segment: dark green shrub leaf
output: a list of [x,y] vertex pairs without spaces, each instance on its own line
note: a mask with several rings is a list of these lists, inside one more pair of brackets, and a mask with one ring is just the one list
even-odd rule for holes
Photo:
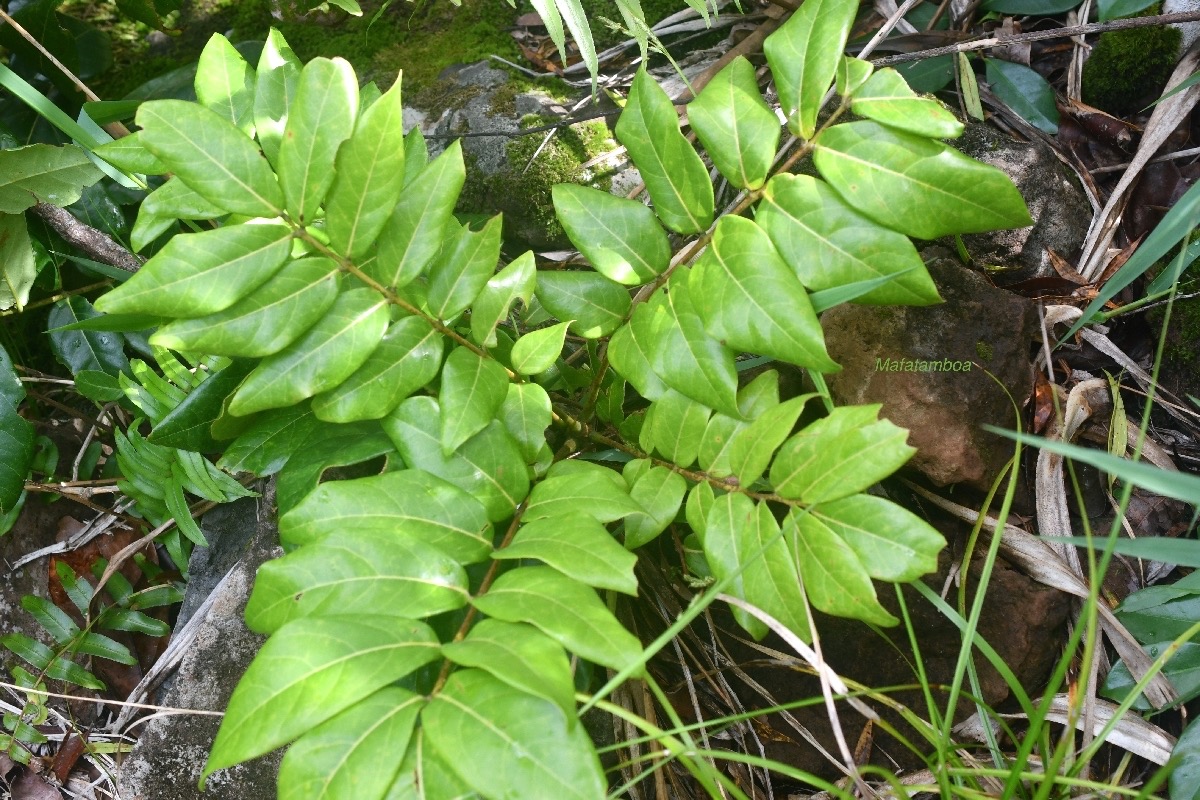
[[23,147],[0,149],[0,189],[0,214],[19,214],[39,202],[65,207],[79,201],[83,188],[99,180],[104,175],[88,158],[84,150],[76,145],[54,146],[46,144],[34,144]]
[[[870,120],[837,125],[822,133],[813,157],[818,170],[849,205],[879,223],[916,238],[933,239],[948,235],[1021,227],[1033,224],[1022,198],[1007,176],[996,168],[971,159],[955,149],[928,139],[898,132]],[[907,202],[896,202],[896,197],[905,197]]]
[[1172,752],[1172,760],[1175,766],[1170,775],[1168,784],[1171,797],[1180,800],[1196,800],[1200,795],[1200,726],[1194,719],[1179,738]]
[[423,317],[411,316],[395,321],[365,363],[339,386],[314,398],[312,408],[318,418],[332,422],[349,422],[384,417],[416,390],[426,385],[436,376],[442,363],[443,338]]
[[191,391],[183,401],[170,411],[157,423],[148,438],[151,442],[165,446],[198,452],[211,452],[219,450],[220,446],[210,435],[211,425],[219,415],[226,400],[254,366],[250,361],[238,361],[217,372]]
[[669,242],[653,211],[642,203],[613,195],[604,191],[572,184],[559,184],[553,187],[553,203],[558,217],[571,241],[588,260],[597,271],[614,281],[628,285],[640,285],[653,279],[667,268],[671,255]]
[[641,396],[649,400],[659,399],[669,389],[652,368],[650,358],[653,351],[651,341],[653,313],[644,302],[634,309],[631,320],[616,331],[609,341],[608,352],[610,362],[615,370],[638,391]]
[[439,549],[461,563],[474,563],[486,559],[491,551],[492,529],[483,507],[478,500],[449,483],[421,470],[414,469],[391,472],[369,477],[321,484],[291,510],[279,518],[280,539],[287,546],[303,546],[318,542],[330,535],[348,530],[394,535],[402,534]]
[[590,586],[612,590],[636,596],[638,583],[633,571],[637,558],[618,543],[607,530],[583,506],[576,506],[577,510],[538,518],[523,525],[507,547],[492,554],[493,559],[538,559],[573,579]]
[[874,73],[853,95],[851,109],[854,113],[896,129],[931,138],[956,138],[962,134],[963,126],[951,112],[934,99],[917,96],[895,69],[885,68]]
[[390,441],[376,422],[362,422],[346,425],[330,425],[318,427],[281,469],[278,479],[276,495],[279,512],[285,513],[293,508],[317,486],[325,471],[333,467],[357,464],[382,456],[395,456],[395,451]]
[[393,530],[345,529],[261,566],[245,612],[246,624],[256,632],[269,634],[296,618],[334,614],[376,614],[413,619],[422,618],[464,606],[468,599],[467,577],[460,564],[442,551],[414,537]]
[[318,422],[306,404],[269,411],[252,419],[248,425],[226,449],[218,463],[221,468],[233,472],[246,471],[262,477],[279,472],[290,456],[299,451],[301,445],[312,433]]
[[0,400],[5,400],[15,408],[26,396],[26,391],[15,369],[11,358],[4,347],[0,344]]
[[278,156],[283,133],[298,86],[302,65],[280,32],[272,27],[269,32],[261,54],[255,76],[256,87],[253,112],[256,134],[263,151],[272,165],[278,165]]
[[168,173],[170,169],[142,144],[140,130],[118,139],[95,148],[92,152],[119,169],[128,173],[158,175]]
[[779,29],[766,38],[763,48],[777,85],[781,103],[788,118],[789,128],[804,139],[811,139],[816,129],[817,114],[825,94],[833,80],[859,4],[850,0],[806,0],[805,4]]
[[600,762],[582,725],[569,726],[555,703],[521,691],[483,671],[474,669],[456,671],[420,715],[428,741],[464,782],[487,797],[521,797],[530,800],[563,800],[569,798],[596,800],[605,796],[606,787]]
[[645,510],[626,517],[624,523],[624,542],[626,548],[633,550],[651,541],[664,531],[677,515],[686,491],[686,482],[682,476],[661,466],[650,466],[648,461],[643,461],[648,466],[630,483],[629,496]]
[[422,623],[368,615],[300,618],[276,632],[257,654],[234,691],[201,778],[201,785],[213,771],[264,754],[290,741],[384,687],[438,657],[440,645],[434,632]]
[[527,251],[490,278],[474,302],[471,315],[471,336],[476,343],[489,348],[497,345],[496,326],[507,317],[513,304],[518,300],[527,305],[533,296],[536,279],[536,269],[532,251]]
[[405,172],[401,90],[401,83],[398,79],[389,91],[362,113],[353,134],[337,154],[336,173],[326,205],[326,226],[333,248],[343,255],[355,259],[363,255],[375,241],[400,197]]
[[810,526],[823,526],[847,543],[872,578],[897,582],[911,581],[937,569],[938,554],[945,545],[945,537],[916,515],[886,499],[865,494],[857,494],[815,506],[798,523],[802,532]]
[[290,747],[279,767],[278,782],[278,800],[335,800],[352,797],[358,800],[383,800],[400,769],[398,754],[405,752],[412,737],[418,714],[426,700],[421,696],[395,686],[378,691],[305,734]]
[[656,451],[666,459],[680,467],[686,468],[697,460],[702,435],[707,427],[712,410],[669,388],[662,397],[652,403],[641,431],[640,443],[647,452]]
[[500,576],[486,594],[474,599],[473,604],[483,613],[507,622],[526,622],[533,625],[579,656],[616,670],[621,670],[637,661],[641,653],[641,646],[636,637],[625,630],[592,589],[549,567],[520,567]]
[[517,384],[511,382],[499,413],[499,418],[517,443],[527,463],[532,463],[546,445],[545,430],[552,422],[552,408],[549,396],[540,385],[533,383]]
[[[1163,665],[1162,673],[1170,682],[1179,695],[1175,703],[1186,703],[1200,696],[1200,643],[1186,642]],[[1112,668],[1102,688],[1102,695],[1116,702],[1122,702],[1133,690],[1138,681],[1131,674],[1123,660]],[[1154,712],[1154,707],[1140,694],[1132,706],[1135,711]],[[1151,659],[1157,658],[1168,645],[1164,642],[1148,645],[1145,650]]]
[[851,208],[823,181],[804,175],[777,175],[767,185],[756,222],[767,232],[780,253],[809,291],[831,289],[847,284],[913,270],[905,276],[861,296],[858,301],[865,304],[928,305],[941,299],[912,242],[902,235],[877,225]]
[[24,216],[18,213],[14,214],[0,213],[0,310],[7,310],[15,307],[20,312],[28,301],[29,293],[39,272]]
[[569,728],[575,723],[574,680],[568,658],[560,645],[532,626],[521,623],[511,623],[486,618],[475,625],[464,640],[443,645],[443,656],[461,666],[480,668],[512,687],[528,694],[548,700],[560,708]]
[[1041,75],[1029,67],[1008,61],[989,58],[985,60],[987,79],[995,95],[1033,126],[1052,135],[1057,133],[1059,116],[1056,104],[1054,90]]
[[156,100],[142,103],[135,120],[141,128],[141,143],[185,183],[207,200],[232,212],[254,217],[276,217],[282,212],[283,196],[275,176],[252,140],[217,113],[196,104],[178,100]]
[[[172,178],[149,194],[138,209],[138,222],[142,223],[143,217],[173,219],[216,219],[226,215],[225,209],[211,203],[193,190],[179,178]],[[143,244],[147,243],[157,237],[148,234],[142,234]],[[152,227],[155,223],[151,220],[149,225],[142,227]]]
[[688,289],[689,270],[676,270],[667,290],[660,290],[658,304],[652,304],[651,335],[653,357],[650,364],[667,385],[698,402],[735,417],[740,415],[736,402],[737,376],[732,352],[707,333],[705,325],[693,306]]
[[[1136,14],[1154,4],[1154,0],[1098,0],[1097,6],[1099,20],[1103,22]],[[1020,2],[1023,0],[992,0],[992,2]]]
[[501,245],[502,217],[498,215],[489,220],[482,230],[476,233],[463,226],[449,236],[438,257],[429,267],[428,307],[431,314],[438,319],[451,320],[472,304],[495,272]]
[[448,456],[455,452],[462,443],[489,425],[505,399],[509,386],[507,373],[499,363],[492,359],[483,358],[466,347],[458,347],[451,351],[443,367],[440,396],[442,409],[440,437],[443,455]]
[[734,434],[730,441],[727,459],[731,473],[737,476],[742,486],[749,486],[759,479],[765,471],[776,450],[789,436],[807,401],[813,398],[815,394],[806,394],[784,402],[765,411],[757,419]]
[[313,395],[336,387],[363,364],[380,342],[388,323],[388,304],[378,293],[368,288],[358,288],[341,293],[327,313],[300,338],[280,352],[264,360],[247,378],[230,403],[229,410],[235,415],[245,415],[265,409],[289,406]]
[[644,510],[630,496],[620,475],[610,470],[614,479],[598,480],[593,470],[565,474],[553,473],[535,486],[530,496],[523,518],[528,521],[544,517],[575,513],[584,513],[604,524]]
[[[1080,4],[1080,0],[985,0],[981,6],[985,10],[1011,14],[1052,15],[1067,11],[1076,7]],[[1103,0],[1101,0],[1100,7],[1104,6]]]
[[767,106],[759,91],[754,68],[745,57],[739,56],[715,75],[687,107],[689,123],[713,160],[714,166],[734,185],[743,189],[758,189],[765,183],[778,145],[781,130],[779,120]]
[[278,167],[279,183],[286,199],[288,213],[295,222],[306,225],[312,222],[335,176],[335,159],[339,146],[352,134],[358,109],[358,82],[352,67],[343,59],[317,57],[305,65],[301,73],[294,104],[290,107],[279,152]]
[[641,174],[654,205],[654,211],[665,226],[679,234],[697,233],[706,230],[712,222],[714,210],[712,185],[703,162],[679,129],[679,119],[671,100],[643,67],[635,77],[628,99],[615,128],[616,134]]
[[567,331],[570,321],[526,333],[515,342],[510,357],[514,371],[523,375],[537,375],[550,369],[561,355]]
[[597,273],[578,271],[542,271],[537,276],[536,295],[540,303],[560,321],[572,321],[571,330],[585,338],[594,339],[611,333],[621,325],[631,306],[631,301],[627,290],[622,286]]
[[1120,607],[1116,613],[1118,618],[1139,642],[1150,643],[1170,641],[1183,635],[1200,617],[1200,595],[1190,595],[1150,607],[1132,611],[1124,611]]
[[117,333],[86,330],[68,330],[66,326],[101,316],[83,296],[72,296],[56,303],[50,311],[47,324],[52,329],[49,335],[51,348],[56,358],[69,369],[73,375],[85,371],[97,371],[113,376],[129,372],[130,366],[124,352],[124,337]]
[[254,70],[223,35],[214,33],[201,53],[198,64],[195,85],[197,100],[204,106],[212,110],[248,135],[252,135],[254,126],[254,102],[255,80]]

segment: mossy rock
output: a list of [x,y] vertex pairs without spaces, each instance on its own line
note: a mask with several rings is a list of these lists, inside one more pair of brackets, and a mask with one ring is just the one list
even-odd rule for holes
[[[1178,60],[1182,33],[1176,28],[1163,25],[1104,32],[1082,70],[1082,98],[1086,103],[1118,116],[1134,114],[1147,106],[1160,96]],[[1153,6],[1142,14],[1158,14],[1157,6]]]
[[[1200,328],[1200,297],[1175,302],[1167,331],[1160,376],[1163,386],[1185,401],[1188,395],[1200,398]],[[1153,325],[1153,332],[1156,338],[1164,316],[1161,310],[1155,309],[1149,313],[1149,320]],[[1180,293],[1196,292],[1196,285],[1194,281],[1191,285],[1180,284]]]

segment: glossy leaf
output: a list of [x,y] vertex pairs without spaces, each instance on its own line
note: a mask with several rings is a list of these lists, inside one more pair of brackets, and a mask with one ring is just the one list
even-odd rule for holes
[[513,369],[519,374],[528,375],[537,375],[550,369],[562,354],[569,321],[527,333],[518,339],[512,349],[510,357]]
[[198,318],[178,320],[163,327],[150,337],[152,344],[176,350],[229,356],[262,357],[278,352],[314,325],[331,307],[337,296],[337,265],[330,258],[310,257],[288,263],[259,288],[224,310]]
[[808,0],[776,31],[766,38],[763,48],[778,88],[780,100],[792,131],[806,139],[811,138],[816,130],[817,114],[825,94],[833,80],[859,4],[849,0]]
[[838,94],[844,97],[850,96],[862,86],[871,76],[874,68],[871,62],[856,58],[843,56],[839,61],[835,76],[835,89]]
[[462,607],[468,600],[468,579],[460,564],[442,551],[409,534],[394,530],[347,529],[330,535],[260,567],[244,614],[248,628],[269,635],[296,618],[337,614],[377,614],[400,618],[417,619]]
[[823,525],[844,540],[855,553],[872,578],[897,582],[910,581],[937,569],[937,555],[945,545],[945,537],[918,516],[885,499],[865,494],[858,494],[813,507],[800,524],[802,531],[808,523]]
[[777,148],[781,131],[779,120],[766,104],[758,88],[754,68],[744,56],[738,56],[714,76],[687,107],[689,123],[713,160],[714,165],[733,185],[743,189],[759,189],[765,183]]
[[333,422],[347,422],[384,417],[415,391],[429,383],[441,368],[444,337],[420,317],[403,317],[392,324],[366,362],[339,386],[314,398],[312,408],[318,418]]
[[660,398],[669,389],[653,369],[650,355],[655,351],[652,342],[654,312],[644,303],[635,308],[631,320],[615,332],[609,341],[608,352],[610,362],[616,371],[635,388],[642,397],[652,401]]
[[104,175],[88,158],[84,150],[75,145],[54,146],[41,143],[0,150],[0,214],[19,214],[39,202],[65,207],[74,203],[80,199],[83,187],[90,186]]
[[662,397],[652,403],[641,432],[641,444],[646,451],[656,451],[665,458],[680,467],[686,468],[697,460],[701,438],[713,410],[670,388]]
[[767,185],[756,222],[767,232],[778,251],[809,291],[832,289],[851,283],[911,271],[891,282],[860,297],[858,302],[872,304],[928,305],[941,299],[912,242],[902,235],[879,226],[851,208],[823,181],[804,175],[777,175]]
[[264,754],[286,743],[439,656],[439,642],[433,631],[423,623],[369,615],[302,618],[285,626],[264,644],[234,690],[201,779],[202,783],[213,771]]
[[305,225],[312,222],[335,177],[335,157],[339,147],[352,133],[358,106],[358,83],[352,67],[343,59],[317,57],[307,63],[301,72],[294,105],[290,109],[279,151],[278,167],[279,181],[286,199],[288,215],[296,222]]
[[471,317],[471,336],[476,343],[488,348],[495,347],[497,342],[495,327],[508,316],[512,307],[518,300],[527,305],[533,296],[536,279],[536,269],[532,251],[527,251],[490,278],[473,303]]
[[254,119],[257,139],[270,163],[276,165],[284,131],[295,96],[303,66],[279,31],[273,28],[268,32],[255,74]]
[[219,415],[225,400],[229,397],[253,367],[253,361],[237,361],[211,375],[189,393],[185,399],[161,418],[147,438],[155,444],[197,452],[213,452],[223,449],[210,435],[211,425]]
[[24,489],[24,483],[31,467],[34,453],[34,427],[18,414],[15,404],[8,397],[0,397],[0,514],[6,514],[16,507]]
[[[227,214],[224,209],[210,202],[197,193],[181,180],[173,178],[169,180],[146,197],[138,210],[138,226],[134,226],[136,232],[144,217],[178,219],[217,219]],[[143,234],[144,244],[156,237]]]
[[[1131,16],[1153,5],[1153,0],[1099,0],[1097,4],[1098,17],[1101,22],[1106,22],[1120,17]],[[1015,3],[1025,2],[1029,0],[991,0],[992,3]],[[1059,4],[1066,0],[1058,0]]]
[[[896,131],[869,120],[836,125],[823,133],[818,142],[813,159],[818,170],[847,203],[876,222],[915,238],[934,239],[942,236],[1027,226],[1032,223],[1020,194],[1003,171],[974,160],[952,148],[928,139]],[[896,202],[897,196],[907,199],[902,203]]]
[[141,142],[180,179],[207,200],[231,212],[254,217],[275,217],[283,209],[283,196],[275,176],[252,140],[217,113],[196,104],[178,100],[156,100],[142,103],[135,120],[141,128]]
[[405,286],[419,275],[440,248],[465,179],[465,170],[460,143],[456,140],[450,144],[442,154],[424,168],[411,183],[406,183],[398,203],[385,223],[377,241],[377,257],[367,269],[368,273],[385,285],[395,287]]
[[906,443],[908,432],[886,420],[876,420],[880,405],[838,407],[826,417],[808,426],[788,440],[780,450],[771,468],[770,479],[779,494],[808,503],[819,503],[849,496],[865,489],[892,473],[906,462],[916,451]]
[[377,423],[372,421],[341,425],[318,426],[289,459],[279,473],[276,485],[276,503],[279,513],[287,513],[317,487],[326,471],[332,468],[360,464],[380,457],[395,458],[395,450],[390,440]]
[[204,106],[212,110],[248,135],[253,134],[255,77],[254,71],[242,56],[223,35],[214,32],[201,53],[197,67],[195,86],[197,100]]
[[463,226],[450,236],[429,269],[428,304],[430,313],[438,319],[450,320],[471,305],[495,272],[501,245],[502,217],[498,215],[491,218],[480,232],[474,232]]
[[403,753],[412,737],[418,714],[425,701],[422,696],[395,686],[381,690],[360,701],[303,736],[291,746],[281,762],[277,782],[279,800],[334,800],[351,797],[361,800],[383,800],[401,766],[396,754]]
[[141,174],[158,175],[168,172],[168,167],[164,164],[142,144],[140,131],[135,131],[127,136],[104,144],[95,149],[93,153],[124,172]]
[[102,372],[112,376],[129,372],[129,362],[124,353],[124,338],[120,334],[103,331],[58,329],[96,317],[101,316],[84,297],[76,295],[55,303],[49,314],[47,325],[51,330],[49,337],[51,349],[57,359],[69,369],[73,375],[89,370]]
[[895,69],[886,68],[875,72],[852,96],[851,109],[854,113],[896,129],[931,138],[955,138],[961,135],[964,127],[951,112],[934,99],[917,96]]
[[533,383],[518,384],[510,383],[498,417],[517,444],[527,463],[533,463],[546,445],[545,430],[552,422],[552,410],[550,398],[546,392],[540,385]]
[[651,340],[655,342],[652,361],[653,368],[667,385],[698,402],[735,417],[740,415],[736,402],[737,376],[732,352],[719,341],[708,334],[705,324],[693,306],[687,284],[689,272],[677,270],[653,316]]
[[687,486],[683,477],[677,473],[660,466],[650,466],[630,485],[629,496],[645,510],[625,518],[624,526],[624,542],[626,548],[633,550],[651,541],[664,531],[675,518],[681,506]]
[[483,507],[478,500],[447,482],[419,469],[411,469],[351,480],[327,482],[320,485],[292,510],[281,516],[279,523],[281,541],[290,546],[309,545],[348,530],[406,536],[437,548],[462,563],[473,563],[486,559],[491,550],[492,530]]
[[422,712],[421,718],[428,741],[462,780],[487,797],[520,797],[532,800],[596,799],[605,796],[606,786],[600,762],[583,726],[569,726],[554,702],[523,692],[483,671],[470,669],[455,672]]
[[623,321],[631,306],[631,301],[627,290],[622,286],[597,273],[578,271],[542,271],[537,276],[536,295],[540,303],[552,314],[561,321],[573,320],[570,330],[585,338],[594,339],[612,333]]
[[823,525],[815,523],[811,516],[793,508],[784,521],[783,528],[788,546],[798,565],[808,599],[814,607],[829,614],[861,620],[873,624],[888,626],[897,624],[898,620],[879,604],[867,569],[845,540]]
[[[1052,15],[1073,9],[1079,5],[1080,0],[985,0],[981,7],[986,10],[1010,14]],[[1105,3],[1101,2],[1099,6],[1103,7]]]
[[535,519],[524,524],[507,547],[492,554],[493,559],[537,559],[575,580],[593,587],[612,590],[636,596],[638,583],[633,571],[637,558],[618,543],[601,523],[589,514],[586,507],[576,505],[576,510]]
[[710,256],[701,261],[693,271],[689,293],[710,334],[731,348],[765,355],[819,371],[836,371],[838,367],[826,351],[823,333],[807,294],[795,273],[779,255],[766,232],[754,222],[741,217],[727,216],[717,225]]
[[1168,785],[1171,797],[1177,800],[1196,800],[1200,795],[1200,725],[1193,719],[1179,738],[1171,754],[1174,767],[1169,777]]
[[1190,595],[1145,608],[1128,611],[1118,607],[1117,617],[1138,641],[1148,643],[1165,642],[1181,637],[1200,617],[1200,595]]
[[667,269],[671,255],[669,242],[653,211],[640,202],[615,196],[605,191],[567,183],[553,186],[553,204],[558,217],[569,238],[597,271],[614,281],[628,285],[639,285],[650,281]]
[[714,210],[713,191],[707,170],[692,146],[679,130],[678,116],[670,99],[643,67],[635,78],[626,103],[615,128],[616,135],[639,171],[654,204],[654,212],[667,228],[681,234],[697,233],[706,230],[712,222]]
[[636,637],[624,629],[592,589],[548,567],[521,567],[500,576],[486,594],[475,598],[473,604],[483,613],[507,622],[526,622],[535,626],[581,657],[616,670],[621,670],[638,660],[641,654],[641,646]]
[[12,214],[0,213],[0,310],[5,310],[15,307],[17,311],[21,311],[28,300],[29,292],[37,276],[37,266],[25,219],[22,214]]
[[[1186,703],[1200,696],[1200,644],[1186,641],[1165,663],[1162,672],[1179,695],[1177,703]],[[1123,661],[1112,667],[1102,688],[1102,695],[1117,702],[1123,701],[1133,690],[1137,682]],[[1133,703],[1134,711],[1153,712],[1155,707],[1140,693]],[[1168,645],[1164,643],[1153,643],[1144,648],[1150,659],[1157,658]]]
[[337,154],[335,175],[326,206],[326,226],[333,248],[341,254],[354,259],[361,257],[375,241],[400,197],[404,176],[404,148],[401,94],[401,83],[398,79],[392,88],[361,114],[353,134]]
[[765,471],[777,449],[791,433],[808,400],[813,398],[814,394],[806,394],[786,401],[767,410],[757,419],[736,433],[730,441],[727,459],[732,474],[737,476],[742,485],[749,486],[759,479]]
[[483,358],[464,346],[451,351],[442,370],[440,399],[442,407],[440,437],[443,455],[448,456],[455,452],[462,443],[488,426],[495,417],[508,391],[508,377],[504,368],[495,359]]
[[1042,131],[1052,135],[1057,133],[1059,116],[1057,108],[1054,89],[1038,72],[1024,65],[999,59],[985,59],[987,80],[996,96],[1016,112],[1020,117]]
[[582,512],[604,524],[644,510],[631,499],[623,481],[617,473],[612,473],[616,480],[599,480],[590,471],[567,474],[552,474],[535,486],[527,504],[523,519],[529,521],[543,517]]
[[175,236],[131,278],[97,300],[96,307],[107,313],[149,313],[174,317],[197,317],[224,310],[270,279],[280,268],[288,257],[291,246],[291,232],[286,226],[275,224],[231,225],[206,232]]
[[230,403],[229,409],[234,415],[247,415],[261,410],[287,406],[337,386],[362,365],[378,345],[387,325],[387,302],[371,289],[359,288],[342,293],[322,318],[302,336],[282,351],[264,360],[247,378]]
[[262,477],[278,472],[290,457],[299,450],[299,446],[310,436],[318,423],[311,411],[306,405],[271,410],[253,418],[227,447],[217,465],[230,472],[248,471]]
[[501,423],[493,421],[482,431],[467,441],[451,456],[445,456],[441,444],[441,410],[436,400],[426,396],[414,396],[405,401],[382,423],[407,465],[427,471],[458,487],[482,503],[490,521],[495,522],[509,517],[529,492],[529,476],[517,445]]
[[548,700],[560,708],[569,728],[575,721],[574,680],[568,658],[560,645],[530,625],[485,619],[476,624],[465,639],[443,645],[443,656],[461,666],[479,668],[512,687],[528,694]]

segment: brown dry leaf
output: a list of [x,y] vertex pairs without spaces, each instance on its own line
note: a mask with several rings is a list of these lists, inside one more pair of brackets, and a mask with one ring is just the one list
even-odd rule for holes
[[11,800],[62,800],[62,795],[59,790],[39,774],[25,767],[11,786]]
[[1072,119],[1076,120],[1084,131],[1094,139],[1111,146],[1126,149],[1132,146],[1134,134],[1142,131],[1139,127],[1079,101],[1069,100],[1058,102],[1060,113],[1069,115]]

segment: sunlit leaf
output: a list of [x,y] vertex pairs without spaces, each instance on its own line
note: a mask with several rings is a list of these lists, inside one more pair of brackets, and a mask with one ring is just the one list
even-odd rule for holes
[[651,209],[637,201],[614,196],[605,191],[566,183],[553,186],[553,202],[558,218],[571,241],[589,261],[598,272],[619,283],[636,286],[650,281],[667,268],[671,253],[667,237]]
[[779,120],[767,106],[759,91],[754,68],[745,57],[739,56],[715,75],[688,106],[689,123],[711,157],[716,168],[737,187],[745,189],[759,189],[765,182],[775,155],[781,131]]
[[825,94],[832,83],[858,7],[858,3],[847,0],[807,0],[784,25],[765,39],[763,49],[778,87],[779,95],[790,128],[802,138],[811,138],[815,131],[818,111]]

